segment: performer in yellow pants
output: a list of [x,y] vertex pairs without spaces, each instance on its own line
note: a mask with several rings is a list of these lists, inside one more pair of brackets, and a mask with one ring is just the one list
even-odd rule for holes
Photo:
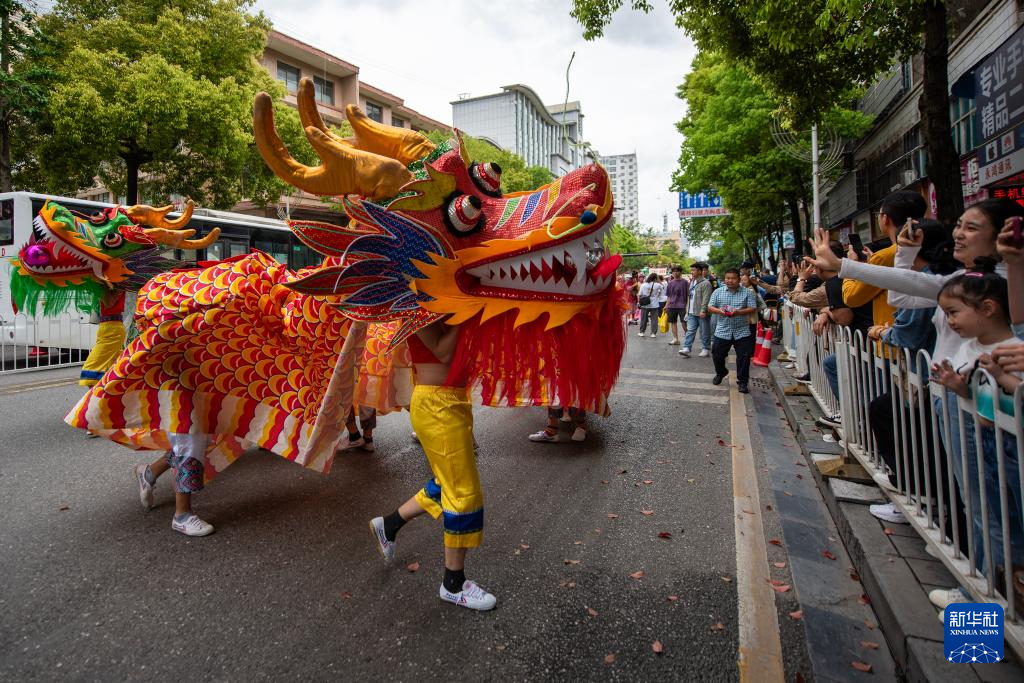
[[100,302],[100,322],[95,343],[81,369],[79,385],[89,387],[94,386],[118,359],[124,349],[126,335],[123,320],[123,313],[125,302],[124,292],[112,291],[102,295]]
[[434,518],[443,518],[444,544],[447,548],[477,548],[482,541],[483,518],[483,496],[476,466],[472,432],[473,426],[472,408],[464,388],[419,385],[414,388],[411,407],[411,419],[413,427],[419,437],[434,476],[414,497],[418,504]]
[[417,380],[410,406],[411,420],[434,476],[426,486],[389,515],[371,520],[370,526],[384,559],[388,561],[394,557],[397,533],[405,523],[425,512],[443,520],[445,574],[439,593],[441,599],[470,609],[489,610],[495,606],[496,598],[465,576],[465,559],[468,549],[480,546],[483,526],[483,497],[474,454],[472,407],[466,391],[466,380],[458,370],[452,372],[451,363],[458,339],[458,328],[439,321],[409,338],[409,348]]

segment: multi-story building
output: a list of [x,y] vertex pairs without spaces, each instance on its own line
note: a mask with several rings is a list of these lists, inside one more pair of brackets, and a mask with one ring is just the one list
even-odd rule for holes
[[639,222],[638,199],[638,170],[636,153],[600,157],[600,162],[605,168],[610,176],[615,207],[613,221],[622,225],[630,225]]
[[[349,104],[356,104],[373,120],[395,126],[426,132],[437,130],[448,130],[451,126],[426,116],[406,106],[402,98],[360,80],[359,67],[324,51],[273,29],[268,36],[268,43],[259,62],[269,73],[284,84],[289,91],[284,101],[293,107],[297,106],[296,94],[300,78],[309,77],[313,79],[317,108],[327,125],[339,126],[345,119],[344,109]],[[343,219],[340,214],[324,203],[320,198],[295,189],[291,194],[282,197],[276,206],[260,207],[249,201],[242,201],[232,209],[236,212],[277,217],[282,217],[286,213],[292,218],[336,222]],[[81,197],[101,201],[110,201],[111,193],[106,188],[96,187],[80,194]],[[172,197],[176,204],[182,202],[184,198]]]
[[[1024,151],[1014,144],[1014,135],[1024,138],[1024,107],[1005,105],[1019,95],[1020,78],[999,80],[992,75],[1004,75],[1015,55],[1017,69],[1024,67],[1019,56],[1024,52],[1024,14],[1017,0],[952,0],[948,3],[951,29],[948,63],[950,91],[950,117],[955,145],[961,156],[961,172],[966,206],[989,196],[1020,196],[1024,190]],[[875,117],[874,127],[847,150],[844,175],[822,196],[822,225],[838,232],[842,240],[850,230],[859,232],[864,240],[879,236],[877,209],[886,194],[902,189],[921,192],[934,213],[934,187],[926,176],[927,155],[918,103],[922,90],[923,63],[920,54],[896,65],[868,89],[857,105],[860,110]],[[1001,70],[993,71],[987,65],[992,59],[1002,64]],[[989,120],[978,105],[993,109]],[[1002,116],[993,111],[1002,103]],[[989,81],[983,81],[987,68]]]
[[595,161],[597,155],[582,138],[583,115],[579,101],[546,107],[535,91],[521,83],[502,87],[502,92],[476,97],[466,97],[452,102],[453,126],[470,135],[483,138],[522,157],[528,165],[546,167],[557,177]]

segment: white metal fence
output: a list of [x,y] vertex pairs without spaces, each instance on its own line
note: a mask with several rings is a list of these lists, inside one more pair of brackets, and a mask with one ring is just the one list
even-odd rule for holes
[[53,317],[31,317],[23,313],[16,314],[12,320],[0,320],[0,373],[20,372],[81,364],[95,343],[97,326],[89,323],[89,317],[67,312]]
[[[980,368],[972,372],[970,399],[958,398],[929,377],[932,360],[927,352],[880,345],[846,329],[831,330],[819,337],[812,332],[813,314],[807,309],[788,302],[783,306],[783,344],[801,372],[810,372],[812,394],[825,414],[841,415],[842,425],[839,429],[843,449],[871,473],[887,495],[975,601],[997,603],[1005,609],[1005,638],[1018,655],[1024,657],[1024,606],[1014,592],[1013,571],[1003,571],[1001,563],[1023,571],[1024,505],[1024,465],[1020,457],[1020,446],[1024,441],[1024,383],[1011,396],[1002,397],[991,376]],[[892,436],[893,463],[886,464],[871,425],[872,400],[875,404],[876,428],[887,402],[892,421],[880,437]],[[822,360],[832,352],[837,356],[840,397],[834,396],[822,368]],[[994,420],[979,419],[979,404],[988,396]],[[895,487],[890,483],[887,471],[895,477]]]

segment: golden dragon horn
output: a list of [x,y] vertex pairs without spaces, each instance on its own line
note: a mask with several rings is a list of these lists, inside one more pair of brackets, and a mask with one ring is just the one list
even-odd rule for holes
[[258,93],[254,106],[254,132],[257,146],[266,163],[277,176],[286,182],[307,192],[322,196],[337,196],[353,193],[372,199],[383,199],[397,194],[401,187],[414,178],[402,163],[391,158],[359,149],[330,132],[313,125],[305,126],[306,137],[322,160],[322,165],[314,167],[304,165],[294,159],[278,135],[274,123],[272,100],[267,93]]

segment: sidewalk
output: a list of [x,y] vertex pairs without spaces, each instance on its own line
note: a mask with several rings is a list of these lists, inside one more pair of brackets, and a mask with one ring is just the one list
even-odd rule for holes
[[928,592],[936,588],[951,588],[958,584],[941,562],[927,554],[924,542],[909,525],[887,524],[871,515],[867,506],[887,500],[880,489],[822,477],[813,462],[823,456],[831,457],[842,452],[838,444],[823,441],[823,431],[813,420],[822,413],[811,396],[786,396],[783,388],[794,383],[786,371],[773,361],[769,368],[776,395],[796,436],[797,443],[834,519],[837,528],[879,620],[879,624],[903,676],[910,681],[1024,681],[1024,670],[1008,650],[1001,664],[953,664],[946,661],[943,644],[944,628],[937,616],[938,610],[928,601]]

